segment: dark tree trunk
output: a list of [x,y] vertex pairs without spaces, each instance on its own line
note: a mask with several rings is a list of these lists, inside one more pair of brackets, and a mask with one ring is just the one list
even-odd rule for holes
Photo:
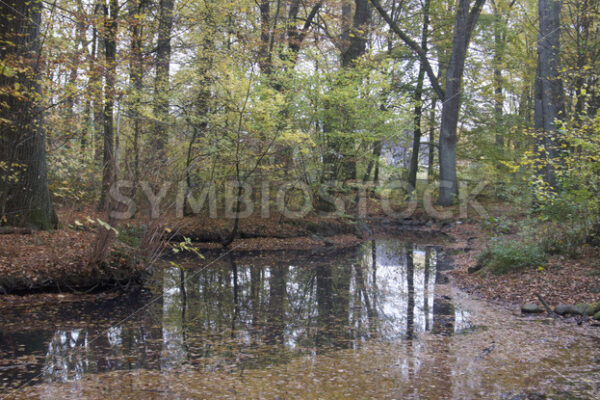
[[159,7],[159,21],[158,36],[156,56],[156,69],[154,98],[154,116],[156,119],[153,146],[160,164],[166,163],[166,146],[168,139],[168,133],[167,129],[168,123],[169,93],[169,81],[171,50],[171,36],[173,21],[173,16],[174,0],[160,0]]
[[317,317],[317,330],[315,339],[317,348],[324,347],[331,343],[334,329],[333,306],[333,284],[332,267],[329,265],[316,267],[316,285]]
[[[344,42],[345,48],[341,55],[341,62],[342,68],[351,68],[357,60],[365,54],[366,50],[368,26],[371,18],[371,13],[369,0],[354,0],[355,5],[353,18],[351,27],[345,28],[342,34],[342,38]],[[353,180],[357,178],[355,148],[355,140],[349,139],[340,144],[343,156],[342,163],[343,180]],[[352,8],[348,2],[343,3],[342,24],[344,25],[349,18]]]
[[[92,104],[92,129],[94,148],[94,159],[99,165],[102,159],[103,123],[103,72],[100,55],[103,53],[104,49],[103,41],[98,29],[93,24],[92,29],[92,39],[89,63],[88,95]],[[101,2],[97,2],[94,6],[94,17],[100,18],[103,6]]]
[[[342,53],[341,58],[341,63],[343,68],[351,67],[356,60],[365,54],[367,39],[367,26],[371,18],[370,6],[368,0],[355,0],[355,10],[351,27],[345,29],[342,36],[345,45],[345,49]],[[343,20],[349,19],[349,14],[352,9],[351,5],[346,1],[343,6]]]
[[[494,123],[496,134],[495,139],[495,143],[499,152],[503,151],[504,145],[504,139],[500,131],[502,123],[502,119],[504,103],[503,89],[502,65],[504,53],[504,46],[505,34],[504,21],[499,9],[494,3],[493,9],[494,19],[494,55],[493,59],[494,105]],[[497,167],[501,167],[499,163]]]
[[104,16],[105,14],[104,27],[105,31],[104,38],[105,61],[106,65],[104,101],[104,113],[103,124],[104,130],[103,145],[104,149],[103,154],[103,167],[101,196],[98,209],[103,210],[107,204],[107,196],[110,186],[115,178],[114,139],[114,107],[116,76],[116,48],[118,0],[110,0],[110,4],[104,6]]
[[41,3],[21,0],[8,0],[0,2],[0,41],[14,44],[0,46],[0,59],[5,68],[9,67],[18,72],[11,76],[7,74],[0,74],[0,149],[0,225],[3,218],[8,224],[38,229],[50,229],[57,225],[57,219],[52,206],[47,181],[45,137],[42,125],[42,108],[38,101],[41,94],[39,82]]
[[[418,169],[421,140],[422,132],[421,128],[422,110],[422,100],[425,72],[425,67],[423,62],[421,60],[418,75],[417,85],[414,96],[415,103],[414,118],[413,144],[409,169],[408,182],[411,188],[416,189],[416,180]],[[421,47],[426,55],[427,54],[428,40],[429,13],[430,7],[430,0],[425,0],[423,11],[423,25],[421,43]]]
[[289,51],[287,56],[283,58],[286,59],[291,63],[284,68],[293,68],[297,61],[297,57],[303,42],[316,16],[322,5],[322,0],[318,1],[312,8],[304,20],[303,28],[299,28],[296,23],[300,6],[300,0],[294,0],[291,4],[289,9],[288,16],[287,34],[288,46]]
[[143,26],[136,16],[143,14],[146,3],[146,0],[130,1],[130,11],[131,27],[130,26],[131,39],[130,83],[132,88],[132,93],[130,93],[130,113],[133,120],[133,167],[132,198],[135,198],[136,193],[139,182],[139,143],[142,131],[142,124],[140,116],[140,111],[141,97],[143,86],[143,78],[144,66],[142,50],[143,42]]
[[407,259],[406,269],[407,291],[407,319],[406,317],[407,329],[406,338],[411,341],[414,337],[415,297],[414,272],[414,259],[413,261],[414,254],[413,249],[411,246],[407,251],[406,255]]
[[[193,215],[192,211],[188,206],[188,198],[194,187],[191,173],[193,152],[196,140],[207,132],[210,110],[210,91],[211,79],[209,76],[209,71],[212,67],[212,61],[207,58],[201,72],[202,76],[202,80],[201,87],[196,104],[196,115],[203,119],[198,123],[192,123],[192,136],[188,144],[186,159],[185,170],[186,188],[184,196],[184,215]],[[205,49],[211,49],[214,43],[205,43]]]
[[558,158],[559,137],[555,121],[564,117],[563,94],[563,88],[559,73],[560,60],[559,56],[560,46],[560,16],[561,2],[556,0],[538,0],[539,10],[538,62],[535,86],[535,127],[538,132],[538,149],[542,162],[540,166],[540,172],[545,182],[553,189],[556,184],[555,163]]
[[285,320],[286,296],[287,297],[286,289],[287,271],[287,266],[277,266],[270,269],[269,288],[269,296],[265,342],[268,344],[280,344],[284,343]]
[[270,0],[261,0],[259,4],[259,8],[261,27],[260,42],[258,52],[258,62],[261,71],[265,77],[270,78],[272,74],[272,65],[271,42],[271,29],[270,6]]

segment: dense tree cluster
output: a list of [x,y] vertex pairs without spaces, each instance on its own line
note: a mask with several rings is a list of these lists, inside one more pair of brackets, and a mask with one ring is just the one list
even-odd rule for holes
[[529,193],[536,205],[547,206],[557,199],[571,199],[595,211],[598,189],[600,121],[600,86],[598,79],[600,67],[599,0],[511,0],[240,0],[70,0],[46,1],[2,0],[0,7],[0,217],[4,223],[47,229],[56,224],[52,202],[91,201],[106,209],[112,183],[128,179],[128,196],[139,196],[142,181],[157,191],[164,181],[185,182],[185,196],[230,181],[239,182],[237,212],[243,184],[256,184],[266,180],[302,183],[312,189],[316,209],[330,211],[336,197],[348,192],[352,182],[377,184],[398,175],[418,189],[421,180],[438,181],[440,205],[450,205],[458,198],[458,180],[496,180],[496,195],[518,199]]

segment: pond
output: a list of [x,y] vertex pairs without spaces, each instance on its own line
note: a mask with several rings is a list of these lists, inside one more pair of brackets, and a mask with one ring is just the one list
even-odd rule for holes
[[316,249],[302,252],[224,253],[201,260],[180,257],[156,273],[148,291],[135,297],[28,310],[37,323],[20,326],[18,315],[5,315],[0,330],[0,395],[9,398],[399,398],[514,398],[524,392],[544,393],[551,398],[596,398],[600,392],[600,341],[594,332],[537,316],[537,321],[511,314],[510,310],[471,299],[451,286],[443,272],[451,268],[447,254],[439,247],[389,240],[373,240],[353,249]]

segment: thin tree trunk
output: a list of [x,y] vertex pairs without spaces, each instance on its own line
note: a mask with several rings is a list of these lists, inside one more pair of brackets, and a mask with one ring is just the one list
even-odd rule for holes
[[[84,21],[83,5],[81,0],[77,1],[77,16],[76,39],[74,48],[71,57],[69,68],[70,70],[67,88],[67,98],[65,102],[65,106],[67,126],[71,126],[75,125],[74,116],[75,118],[75,103],[77,87],[77,82],[80,60],[80,52],[85,49],[85,34],[86,28]],[[85,141],[85,137],[83,135],[80,140]]]
[[271,31],[270,8],[270,0],[260,0],[259,7],[260,20],[261,24],[260,40],[258,54],[258,61],[260,69],[264,76],[270,78],[272,71],[272,57],[270,49],[271,47]]
[[136,16],[141,15],[144,11],[146,0],[130,0],[131,38],[130,80],[132,89],[130,107],[130,113],[133,120],[133,167],[132,198],[135,199],[137,188],[139,184],[139,164],[140,160],[139,153],[139,143],[141,135],[142,124],[140,116],[140,112],[141,96],[143,88],[143,79],[142,79],[144,68],[142,51],[143,39],[143,26]]
[[114,110],[116,75],[116,46],[117,26],[118,0],[110,0],[110,4],[105,6],[104,10],[105,18],[105,30],[104,45],[105,51],[106,73],[105,77],[106,83],[104,98],[104,140],[102,185],[100,202],[98,208],[103,211],[108,204],[107,195],[111,185],[114,181],[115,177],[114,140]]
[[504,42],[505,38],[503,26],[504,22],[499,10],[494,4],[493,8],[494,18],[494,56],[493,60],[494,92],[494,122],[496,134],[495,137],[495,143],[499,152],[502,152],[504,145],[504,139],[502,135],[499,131],[501,128],[504,103],[503,89],[502,65],[504,54]]
[[154,116],[156,120],[155,124],[154,141],[154,149],[159,162],[159,169],[166,161],[166,146],[168,139],[168,119],[169,97],[169,81],[171,50],[171,36],[173,21],[173,16],[174,0],[160,0],[159,5],[159,23],[156,62],[156,69],[154,98]]
[[[92,45],[89,64],[90,72],[90,77],[88,83],[88,88],[93,105],[93,122],[92,126],[94,147],[94,159],[99,165],[102,159],[103,123],[104,116],[103,113],[103,69],[100,60],[100,56],[104,51],[103,41],[97,28],[93,25],[92,32]],[[103,5],[99,1],[94,7],[94,16],[99,16]]]
[[415,296],[414,273],[414,259],[413,261],[414,254],[412,246],[411,244],[407,250],[406,276],[407,286],[407,314],[406,321],[407,327],[406,340],[412,340],[414,335],[414,322]]
[[435,128],[437,99],[438,98],[434,97],[432,104],[429,121],[429,132],[428,155],[428,174],[427,172],[428,183],[431,183],[434,174],[435,148]]
[[[409,169],[408,182],[411,188],[416,189],[416,180],[417,176],[422,132],[421,128],[422,110],[422,100],[425,72],[425,68],[424,64],[421,60],[419,70],[417,84],[414,97],[415,104],[414,115],[414,123],[413,144]],[[428,34],[429,20],[430,0],[425,0],[423,11],[423,24],[421,46],[425,54],[427,54],[428,48]]]

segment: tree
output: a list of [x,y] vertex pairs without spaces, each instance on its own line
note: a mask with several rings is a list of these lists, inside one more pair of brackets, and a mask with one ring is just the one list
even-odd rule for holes
[[[356,141],[353,134],[352,114],[338,101],[343,99],[342,93],[356,84],[348,71],[357,66],[357,62],[366,52],[368,25],[371,19],[371,11],[368,0],[354,0],[354,11],[352,15],[352,3],[348,1],[342,2],[340,54],[340,63],[341,69],[332,86],[330,95],[325,97],[324,107],[323,130],[326,143],[323,158],[323,172],[321,178],[321,183],[327,185],[336,184],[339,179],[343,183],[349,180],[355,180],[357,176],[355,151]],[[316,204],[319,211],[329,212],[334,210],[334,205],[331,201],[334,197],[334,191],[330,188],[321,188]],[[345,130],[345,135],[337,135],[334,130]]]
[[[425,72],[425,67],[422,61],[419,64],[419,71],[417,80],[417,84],[414,95],[415,104],[414,115],[413,144],[409,168],[408,181],[411,188],[416,188],[416,180],[418,169],[420,145],[421,145],[421,137],[422,133],[421,129],[422,109],[422,100]],[[430,0],[425,0],[423,8],[423,25],[421,41],[421,47],[426,55],[427,54],[429,22]]]
[[156,120],[153,145],[153,149],[156,153],[159,161],[162,165],[166,160],[166,144],[168,139],[167,132],[167,125],[169,102],[169,78],[171,54],[171,34],[173,22],[173,16],[174,0],[160,0],[159,5],[159,18],[158,37],[156,51],[156,58],[155,95],[154,111]]
[[452,42],[452,51],[446,73],[445,89],[442,88],[436,76],[423,48],[409,36],[394,22],[383,8],[379,0],[370,0],[381,16],[398,36],[412,51],[416,53],[423,65],[426,73],[437,96],[443,100],[442,115],[439,144],[440,186],[438,204],[446,206],[453,204],[458,195],[458,186],[456,170],[456,153],[457,129],[460,107],[460,96],[466,56],[472,34],[485,0],[475,0],[471,8],[472,0],[459,0],[455,16],[454,32]]
[[41,90],[39,82],[41,44],[40,39],[41,3],[22,0],[9,0],[0,2],[0,172],[0,216],[6,223],[38,229],[49,229],[57,225],[57,218],[52,206],[47,180],[45,136],[42,126],[43,111],[41,105]]
[[110,4],[104,4],[104,45],[106,69],[105,76],[104,106],[103,127],[103,167],[101,197],[98,209],[104,209],[107,204],[106,197],[111,185],[115,179],[114,135],[114,108],[116,84],[116,70],[117,32],[118,26],[117,20],[119,7],[118,0],[110,0]]
[[134,199],[139,181],[139,152],[142,123],[140,115],[141,100],[143,85],[143,81],[144,63],[142,50],[143,42],[143,27],[141,17],[145,11],[147,0],[137,0],[129,2],[130,31],[131,37],[131,52],[129,68],[130,72],[129,76],[131,89],[129,103],[130,101],[130,111],[133,121],[133,170],[132,197]]
[[538,58],[535,88],[535,127],[538,133],[538,150],[544,163],[540,167],[542,177],[551,189],[555,187],[556,181],[554,164],[558,158],[559,146],[559,141],[556,121],[564,117],[563,86],[559,74],[560,60],[559,56],[560,48],[560,16],[561,2],[557,0],[539,0],[538,4],[539,22],[538,51]]
[[[341,55],[341,65],[343,69],[353,67],[356,61],[366,53],[367,36],[366,32],[371,18],[371,9],[368,0],[355,0],[354,14],[351,27],[343,27],[342,37],[344,48]],[[344,179],[348,179],[352,180],[356,179],[356,161],[352,154],[347,154],[343,161],[342,159]],[[349,4],[345,3],[342,12],[347,14],[341,17],[343,26],[349,18],[350,10]],[[341,146],[347,151],[351,153],[355,145],[354,140],[351,139],[346,143]]]
[[[506,44],[506,38],[507,24],[502,12],[504,4],[499,0],[492,0],[493,20],[494,44],[493,66],[494,98],[494,122],[496,130],[496,134],[495,143],[499,151],[502,151],[504,144],[504,137],[499,133],[501,127],[504,104],[503,83],[503,63]],[[510,10],[514,5],[516,0],[513,0],[507,5]]]

